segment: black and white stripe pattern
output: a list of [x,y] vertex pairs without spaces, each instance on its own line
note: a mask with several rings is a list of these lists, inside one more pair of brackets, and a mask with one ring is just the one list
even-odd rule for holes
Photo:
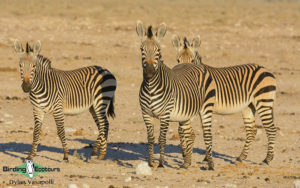
[[179,123],[179,127],[180,143],[184,160],[182,167],[187,168],[191,163],[191,158],[195,136],[193,129],[191,128],[190,121],[194,116],[201,114],[204,130],[205,141],[207,145],[207,153],[209,164],[209,169],[213,169],[213,165],[211,153],[211,119],[215,92],[212,79],[205,69],[201,66],[190,64],[180,64],[171,69],[163,63],[161,56],[159,41],[166,34],[166,27],[164,23],[160,25],[155,36],[152,33],[152,26],[148,27],[147,32],[143,23],[137,22],[137,33],[142,41],[141,50],[142,56],[143,74],[144,78],[140,90],[140,104],[142,111],[143,118],[147,128],[147,133],[149,148],[149,165],[153,167],[154,127],[152,121],[154,117],[160,120],[160,133],[159,137],[160,153],[159,167],[163,167],[164,159],[164,150],[166,143],[166,135],[168,128],[169,122],[174,121]]
[[246,140],[243,151],[237,159],[239,161],[246,159],[250,147],[255,137],[257,130],[255,123],[255,112],[257,112],[260,117],[267,134],[268,140],[268,150],[267,155],[263,162],[269,164],[274,155],[274,145],[276,133],[276,128],[273,121],[273,111],[276,89],[276,81],[274,75],[263,67],[255,64],[248,64],[229,67],[219,68],[212,67],[202,63],[201,58],[198,53],[198,49],[200,45],[200,37],[196,37],[191,44],[185,37],[182,42],[181,42],[178,36],[174,36],[172,41],[174,46],[177,50],[177,59],[179,63],[191,63],[199,65],[209,72],[215,84],[216,95],[216,99],[214,102],[214,113],[221,114],[230,114],[238,112],[242,112],[245,126],[246,126]]
[[36,154],[43,118],[45,113],[49,113],[53,114],[57,127],[57,132],[62,144],[64,152],[64,160],[68,161],[68,150],[66,142],[64,126],[64,118],[65,114],[77,114],[89,109],[98,127],[99,133],[97,140],[93,148],[92,156],[96,156],[100,147],[100,152],[99,159],[103,159],[106,154],[107,140],[109,123],[106,116],[114,116],[114,95],[116,88],[116,78],[107,70],[98,66],[92,66],[70,71],[64,71],[52,68],[50,60],[40,55],[39,54],[41,46],[39,41],[34,45],[33,50],[27,43],[25,52],[20,42],[15,41],[14,45],[16,51],[20,57],[20,63],[21,77],[23,82],[22,87],[24,92],[29,92],[30,101],[33,106],[34,117],[35,125],[34,129],[32,149],[27,158],[32,159]]

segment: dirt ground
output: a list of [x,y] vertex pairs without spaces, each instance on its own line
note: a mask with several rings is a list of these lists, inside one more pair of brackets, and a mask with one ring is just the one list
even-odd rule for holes
[[[99,65],[107,68],[116,76],[118,83],[115,106],[117,116],[114,120],[110,119],[109,142],[106,160],[93,163],[89,161],[92,148],[85,148],[96,140],[97,130],[92,118],[88,112],[75,116],[68,116],[64,119],[70,153],[70,163],[62,162],[63,154],[61,144],[56,132],[56,127],[51,114],[45,117],[38,154],[34,159],[35,163],[52,168],[59,167],[61,172],[43,173],[33,179],[37,181],[53,179],[54,183],[45,187],[67,187],[69,183],[81,187],[151,187],[292,187],[294,181],[300,180],[300,117],[300,82],[299,78],[300,68],[300,1],[239,1],[235,0],[223,1],[207,1],[201,0],[183,1],[175,0],[159,1],[133,0],[128,2],[120,0],[103,1],[57,0],[47,1],[21,0],[0,0],[0,156],[1,166],[15,167],[23,164],[23,160],[31,149],[33,125],[33,113],[27,94],[22,92],[18,62],[18,58],[13,49],[13,42],[17,37],[24,45],[26,41],[32,43],[39,39],[42,43],[41,54],[50,59],[53,67],[68,70],[90,65]],[[213,154],[215,165],[215,171],[206,171],[206,164],[202,162],[205,153],[201,127],[199,117],[195,118],[192,123],[196,136],[192,165],[188,170],[179,169],[182,159],[177,131],[178,123],[171,123],[167,137],[166,164],[164,169],[152,169],[153,175],[149,176],[137,175],[134,170],[139,162],[147,160],[146,129],[142,118],[138,100],[139,87],[142,80],[141,56],[139,48],[140,42],[135,30],[136,20],[141,20],[147,25],[151,24],[156,28],[160,22],[165,22],[168,28],[165,38],[161,41],[163,58],[169,67],[176,66],[175,51],[171,43],[171,36],[176,34],[190,38],[200,35],[202,41],[200,51],[205,63],[217,67],[251,63],[263,65],[276,75],[278,87],[275,114],[275,120],[278,131],[274,159],[268,167],[259,164],[265,157],[267,149],[267,141],[264,129],[261,128],[261,122],[257,118],[258,133],[247,160],[242,163],[236,163],[235,159],[241,152],[246,138],[241,114],[222,116],[214,115],[213,124]],[[26,181],[30,179],[15,172],[5,172],[0,169],[0,187],[10,186],[11,180]],[[159,158],[159,146],[155,145],[155,159]],[[157,121],[155,129],[156,138],[158,137],[159,126]],[[83,160],[75,154],[84,155]]]

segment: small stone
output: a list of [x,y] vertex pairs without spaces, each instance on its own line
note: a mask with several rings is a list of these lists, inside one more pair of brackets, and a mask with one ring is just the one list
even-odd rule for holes
[[225,187],[228,188],[233,188],[237,187],[237,185],[229,183],[225,184]]
[[143,161],[139,163],[136,168],[136,174],[139,175],[152,175],[152,171],[151,169],[146,162]]
[[300,180],[296,180],[295,182],[294,180],[294,188],[300,188]]
[[82,188],[89,188],[91,187],[87,184],[83,183],[82,186]]
[[132,180],[131,176],[127,177],[123,180],[126,182],[130,182]]
[[270,180],[267,176],[264,180],[268,183],[270,183]]
[[3,116],[8,118],[11,117],[12,117],[12,115],[7,113],[4,113]]
[[65,127],[65,132],[74,132],[77,131],[73,128],[69,127]]
[[67,188],[77,188],[79,187],[75,184],[69,184]]
[[75,131],[74,134],[76,136],[83,136],[83,134],[84,134],[82,129],[79,129]]

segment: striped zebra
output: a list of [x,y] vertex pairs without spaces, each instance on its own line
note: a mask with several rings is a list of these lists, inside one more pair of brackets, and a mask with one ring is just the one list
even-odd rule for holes
[[212,67],[202,63],[201,58],[198,52],[198,48],[200,47],[200,36],[194,38],[191,44],[185,37],[181,42],[179,37],[175,35],[172,40],[173,45],[177,51],[177,61],[180,63],[193,63],[201,66],[210,73],[215,84],[216,96],[214,103],[214,113],[221,114],[231,114],[239,112],[241,111],[246,129],[246,139],[244,147],[241,154],[237,159],[238,162],[246,159],[251,145],[256,135],[257,129],[255,123],[255,113],[257,112],[260,117],[264,128],[265,128],[268,140],[268,148],[266,158],[262,161],[268,165],[274,156],[274,149],[276,132],[276,128],[273,121],[273,111],[276,89],[276,81],[274,75],[263,67],[255,64],[248,64],[229,67],[219,68]]
[[36,154],[43,119],[45,113],[49,113],[53,114],[56,123],[58,135],[62,143],[64,154],[63,161],[68,161],[68,155],[69,151],[66,142],[64,124],[64,114],[77,114],[88,109],[92,115],[99,130],[99,134],[96,142],[93,147],[92,158],[96,158],[99,148],[100,152],[98,159],[103,159],[106,154],[108,132],[109,124],[106,116],[114,117],[114,95],[116,88],[116,80],[112,73],[102,67],[96,66],[92,66],[69,71],[63,71],[51,67],[51,61],[39,54],[41,48],[41,44],[38,40],[32,49],[27,42],[25,52],[20,42],[17,39],[14,43],[14,48],[20,59],[19,63],[22,82],[22,88],[25,93],[29,93],[30,101],[33,107],[34,121],[35,125],[34,127],[32,148],[30,153],[26,159],[32,159]]
[[214,97],[215,97],[215,92],[211,76],[204,68],[203,66],[199,66],[188,63],[186,64],[180,64],[171,69],[163,63],[160,45],[160,41],[164,36],[166,32],[166,25],[162,23],[154,36],[150,25],[146,30],[145,24],[138,20],[136,28],[137,33],[141,40],[141,49],[143,73],[143,80],[140,89],[139,97],[142,114],[147,130],[147,134],[149,154],[148,163],[152,168],[154,164],[153,160],[154,132],[153,118],[160,119],[160,134],[158,139],[160,147],[160,157],[158,167],[163,167],[164,163],[164,151],[166,143],[166,135],[168,128],[169,122],[179,122],[179,126],[178,130],[180,137],[180,144],[184,161],[181,167],[186,168],[190,167],[193,147],[195,136],[194,132],[190,125],[191,119],[197,115],[201,114],[205,137],[205,141],[207,145],[208,167],[210,169],[214,168],[211,149],[211,121]]

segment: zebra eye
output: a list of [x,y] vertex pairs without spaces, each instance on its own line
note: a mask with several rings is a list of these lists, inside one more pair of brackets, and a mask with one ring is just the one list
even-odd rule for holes
[[143,63],[143,67],[145,68],[147,64],[145,63]]

